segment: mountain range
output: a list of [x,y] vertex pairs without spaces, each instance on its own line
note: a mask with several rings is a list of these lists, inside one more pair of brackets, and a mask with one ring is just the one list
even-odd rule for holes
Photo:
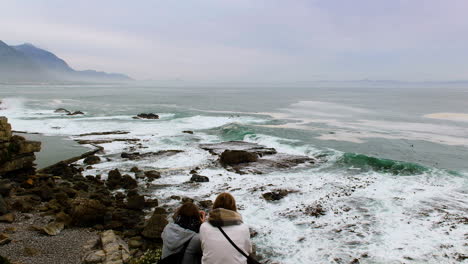
[[0,40],[0,82],[13,83],[59,82],[95,82],[99,83],[116,82],[122,82],[131,81],[132,79],[126,75],[117,73],[109,73],[92,70],[77,71],[70,67],[65,61],[54,54],[46,50],[38,48],[31,44],[25,44],[14,46],[10,46]]

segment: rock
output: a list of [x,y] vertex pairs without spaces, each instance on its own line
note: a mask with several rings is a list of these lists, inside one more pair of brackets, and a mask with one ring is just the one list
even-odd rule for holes
[[262,194],[263,198],[268,201],[276,201],[281,199],[288,195],[289,193],[298,192],[296,191],[289,190],[283,189],[279,189],[271,192],[269,192]]
[[155,208],[155,210],[153,214],[146,224],[143,230],[142,235],[147,238],[157,239],[161,239],[161,234],[164,229],[164,227],[168,224],[166,211],[162,208]]
[[1,182],[0,185],[0,195],[4,197],[8,197],[9,196],[12,189],[12,184],[8,182]]
[[89,165],[93,165],[99,163],[101,161],[100,157],[93,155],[92,156],[88,156],[88,157],[84,159],[83,163]]
[[0,235],[0,246],[5,245],[11,242],[12,241],[10,237],[7,234],[3,233],[1,234]]
[[135,117],[132,118],[136,119],[159,119],[159,116],[155,114],[151,113],[141,113],[139,114]]
[[85,114],[81,111],[73,111],[75,112],[70,113],[72,112],[67,113],[67,115],[83,115]]
[[202,208],[204,208],[208,209],[212,207],[213,203],[211,200],[203,200],[205,201],[200,201],[199,204]]
[[15,176],[13,180],[20,182],[24,180],[26,176],[33,175],[35,172],[35,166],[34,162],[36,158],[34,152],[38,152],[41,147],[41,142],[28,141],[23,137],[16,135],[12,135],[11,125],[8,122],[7,118],[3,117],[0,117],[0,176],[6,176],[10,175]]
[[93,226],[97,224],[102,224],[106,215],[107,209],[101,202],[96,200],[83,198],[78,198],[73,201],[72,208],[71,212],[72,222],[75,226],[89,227]]
[[121,153],[121,158],[124,158],[132,160],[137,160],[145,158],[163,158],[172,156],[177,154],[183,152],[182,150],[160,150],[162,151],[152,152],[143,153],[135,152],[131,153],[125,152]]
[[116,189],[121,184],[122,176],[119,170],[117,169],[113,169],[115,170],[111,170],[108,174],[108,178],[106,183],[109,188],[112,189]]
[[130,252],[127,244],[111,230],[107,230],[101,234],[101,239],[102,249],[105,253],[105,260],[102,264],[121,264],[126,263],[130,258]]
[[97,250],[86,253],[83,257],[82,260],[82,262],[84,264],[99,264],[103,263],[106,259],[106,255],[104,251],[102,250]]
[[236,165],[242,163],[254,162],[258,160],[258,155],[255,153],[242,150],[226,150],[221,154],[220,159],[221,163],[225,165]]
[[55,236],[59,234],[64,228],[64,223],[58,222],[52,222],[41,228],[42,231],[47,234],[51,236]]
[[138,185],[137,181],[127,174],[122,176],[121,185],[122,183],[123,188],[128,189],[133,189],[138,187]]
[[134,195],[127,198],[127,208],[134,210],[140,210],[144,209],[145,205],[145,200],[144,196],[140,195]]
[[326,211],[324,209],[321,204],[317,203],[315,203],[311,205],[306,207],[304,210],[304,213],[311,216],[320,217],[320,216],[325,215]]
[[7,205],[2,196],[1,194],[0,197],[0,215],[2,215],[8,213],[9,209],[8,211]]
[[190,134],[194,134],[194,132],[193,131],[185,130],[186,131],[182,131],[182,133]]
[[141,171],[138,167],[134,166],[136,167],[132,167],[130,170],[130,172],[136,173]]
[[278,152],[273,148],[268,148],[264,146],[259,144],[242,141],[229,141],[225,142],[209,144],[200,144],[200,148],[207,150],[211,153],[215,155],[220,155],[226,150],[241,150],[257,154],[259,157],[263,157],[263,156],[276,154]]
[[128,243],[129,247],[130,248],[139,248],[143,246],[144,242],[142,237],[136,236],[138,237],[132,237],[129,241]]
[[55,217],[56,217],[55,220],[57,222],[63,223],[66,226],[70,226],[73,220],[70,215],[67,214],[62,211],[62,212],[57,213]]
[[145,177],[147,177],[150,181],[160,178],[161,176],[160,172],[153,170],[149,170],[151,171],[145,171],[144,173]]
[[68,114],[72,113],[68,110],[64,108],[59,108],[55,110],[54,113],[60,113]]
[[194,174],[190,179],[190,181],[195,182],[209,182],[209,178],[207,176],[197,175],[199,174]]
[[15,219],[15,215],[12,213],[9,213],[5,214],[1,216],[0,217],[0,222],[2,222],[13,223]]

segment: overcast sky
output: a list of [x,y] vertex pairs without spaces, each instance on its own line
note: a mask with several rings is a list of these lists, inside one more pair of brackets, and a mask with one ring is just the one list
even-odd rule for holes
[[204,81],[257,81],[282,82],[320,80],[389,79],[396,80],[451,80],[468,79],[468,0],[234,0],[141,0],[137,1],[95,0],[66,1],[60,0],[0,0],[0,39],[11,45],[27,42],[51,51],[67,61],[75,69],[92,69],[125,73],[137,79]]

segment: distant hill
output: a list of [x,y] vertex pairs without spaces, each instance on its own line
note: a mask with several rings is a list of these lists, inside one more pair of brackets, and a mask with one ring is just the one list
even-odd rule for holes
[[38,48],[30,44],[24,44],[16,46],[9,46],[0,39],[0,82],[90,82],[120,82],[131,81],[131,78],[123,74],[102,72],[93,70],[77,71],[70,67],[65,61],[49,51]]

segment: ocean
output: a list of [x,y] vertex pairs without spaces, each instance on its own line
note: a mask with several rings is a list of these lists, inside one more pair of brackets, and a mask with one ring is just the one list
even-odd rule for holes
[[[109,170],[117,168],[127,173],[131,167],[160,170],[164,176],[147,186],[147,194],[159,199],[160,204],[175,205],[180,202],[172,199],[172,195],[186,196],[199,200],[214,199],[219,192],[229,191],[236,197],[244,219],[258,234],[253,239],[260,254],[275,262],[284,263],[349,263],[358,259],[362,263],[455,263],[466,261],[468,254],[468,96],[468,88],[360,87],[298,87],[292,86],[218,85],[167,86],[136,82],[119,85],[0,85],[0,115],[7,116],[14,130],[41,134],[54,140],[73,139],[139,139],[139,146],[125,140],[102,144],[104,161],[85,171],[86,175],[106,175]],[[200,148],[200,144],[239,140],[260,144],[284,153],[320,158],[321,162],[311,167],[299,167],[263,174],[237,174],[215,165],[216,157]],[[62,150],[57,142],[41,159],[42,167],[62,156],[71,156],[83,150],[83,146],[75,146],[68,141]],[[120,153],[136,148],[141,153],[175,149],[184,151],[168,157],[128,160],[120,158]],[[261,194],[278,188],[296,191],[278,201],[265,201]],[[200,167],[200,174],[210,177],[210,182],[188,186],[189,170]],[[321,216],[308,215],[302,209],[319,203],[326,213]],[[139,113],[154,113],[160,116],[159,120],[141,120],[131,118]],[[68,116],[53,111],[58,108],[83,111],[86,115]],[[129,134],[83,136],[79,134],[124,130]],[[189,129],[193,134],[181,133]]]

